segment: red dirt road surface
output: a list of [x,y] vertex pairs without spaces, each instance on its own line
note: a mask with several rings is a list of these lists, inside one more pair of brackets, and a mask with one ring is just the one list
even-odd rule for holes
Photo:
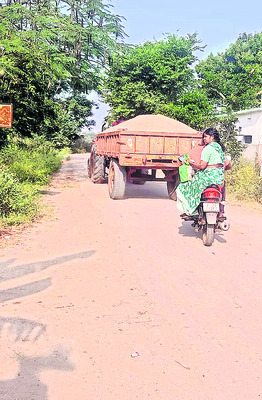
[[232,228],[227,232],[217,234],[212,247],[203,246],[200,235],[195,233],[189,222],[181,222],[175,203],[167,198],[166,184],[157,182],[128,186],[126,200],[115,201],[109,198],[106,185],[95,185],[87,179],[86,168],[87,154],[71,155],[43,196],[51,209],[51,216],[18,235],[4,238],[5,245],[0,252],[0,344],[0,400],[132,400],[136,399],[169,400],[253,400],[262,398],[262,346],[261,342],[262,280],[262,215],[255,211],[234,205],[226,207]]

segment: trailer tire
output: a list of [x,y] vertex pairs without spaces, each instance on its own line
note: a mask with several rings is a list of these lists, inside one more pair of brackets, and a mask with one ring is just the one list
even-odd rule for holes
[[109,168],[108,179],[108,189],[110,198],[117,200],[119,199],[123,199],[125,194],[126,182],[126,171],[125,167],[119,165],[119,163],[115,160],[111,160]]
[[167,181],[167,188],[168,194],[170,199],[176,201],[177,199],[176,189],[180,182],[179,174],[178,173],[175,177],[175,179],[171,181]]
[[[93,183],[97,184],[104,183],[105,181],[105,157],[96,153],[96,148],[94,145],[91,150],[90,160],[89,162],[90,176],[92,180]],[[89,175],[89,170],[88,173]]]

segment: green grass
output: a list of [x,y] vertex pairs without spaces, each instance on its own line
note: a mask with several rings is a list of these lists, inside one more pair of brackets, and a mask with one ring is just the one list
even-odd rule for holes
[[68,153],[69,149],[60,150],[56,150],[52,144],[39,139],[25,139],[13,138],[0,152],[0,223],[2,226],[23,224],[33,220],[41,213],[41,209],[39,205],[39,189],[48,183],[53,173],[58,170],[66,153]]

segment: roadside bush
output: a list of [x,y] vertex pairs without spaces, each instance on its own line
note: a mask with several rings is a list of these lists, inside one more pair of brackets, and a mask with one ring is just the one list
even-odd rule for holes
[[10,171],[16,175],[20,182],[29,182],[42,185],[48,183],[51,174],[58,170],[61,164],[63,157],[63,152],[55,149],[53,145],[48,142],[44,142],[40,140],[14,138],[11,142],[2,149],[0,155],[0,161],[7,166]]
[[259,174],[260,173],[258,164],[244,158],[240,158],[240,160],[234,164],[231,170],[227,174],[227,183],[230,191],[234,196],[238,200],[254,200],[262,203],[262,188],[261,190],[262,183],[262,179]]
[[20,183],[17,177],[13,173],[9,171],[5,168],[1,168],[0,173],[0,215],[3,221],[9,224],[18,223],[31,219],[36,215],[38,208],[36,200],[37,193],[37,189],[28,184],[24,184]]
[[50,174],[56,171],[60,166],[61,160],[54,151],[45,152],[39,151],[30,151],[23,149],[18,152],[16,159],[8,167],[13,171],[21,182],[27,181],[32,183],[47,184],[50,178]]
[[57,150],[53,144],[45,141],[41,138],[32,139],[26,138],[23,139],[16,137],[9,140],[5,147],[1,148],[0,155],[0,222],[5,225],[18,224],[32,220],[37,215],[39,215],[40,209],[38,204],[39,188],[48,183],[52,174],[58,170],[65,155],[69,153],[69,149]]

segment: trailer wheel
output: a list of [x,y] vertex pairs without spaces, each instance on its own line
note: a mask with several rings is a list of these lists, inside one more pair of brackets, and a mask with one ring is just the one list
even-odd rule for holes
[[121,166],[120,166],[118,162],[114,160],[111,160],[109,168],[108,179],[108,186],[109,196],[113,199],[123,199],[125,194],[126,180],[126,171],[125,167]]
[[167,188],[168,194],[170,199],[175,201],[177,200],[177,196],[176,191],[175,191],[180,182],[179,174],[178,173],[175,177],[175,179],[171,181],[167,181]]
[[[105,182],[105,160],[104,156],[96,154],[96,148],[94,145],[91,150],[91,152],[89,164],[90,176],[92,180],[92,182],[96,184],[103,183]],[[88,173],[89,175],[89,170]]]

